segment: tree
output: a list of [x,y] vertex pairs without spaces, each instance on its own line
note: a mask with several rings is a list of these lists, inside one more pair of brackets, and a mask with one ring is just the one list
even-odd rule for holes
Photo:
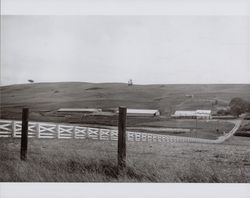
[[237,105],[235,105],[231,107],[230,110],[232,115],[239,117],[240,114],[244,113],[244,111],[241,106]]
[[229,105],[230,107],[236,105],[244,106],[246,102],[246,100],[245,102],[242,98],[236,97],[237,98],[233,98],[230,102]]
[[230,102],[229,107],[230,105],[230,110],[231,114],[236,115],[234,116],[238,116],[243,113],[248,112],[250,111],[250,102],[248,101],[246,101],[241,98],[237,97],[238,98],[233,98]]

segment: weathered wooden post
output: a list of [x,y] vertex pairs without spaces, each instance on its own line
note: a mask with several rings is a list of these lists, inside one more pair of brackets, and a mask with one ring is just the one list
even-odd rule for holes
[[119,111],[118,126],[118,174],[124,174],[124,172],[126,168],[126,120],[127,108],[125,107],[119,107]]
[[196,137],[197,139],[197,128],[198,124],[197,115],[196,117],[196,132],[195,130]]
[[21,141],[21,147],[20,156],[21,160],[26,160],[27,156],[28,139],[28,123],[29,109],[27,108],[23,108],[22,113],[22,124]]

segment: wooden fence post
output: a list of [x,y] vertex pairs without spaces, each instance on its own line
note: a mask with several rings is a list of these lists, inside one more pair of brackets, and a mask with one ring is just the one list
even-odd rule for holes
[[28,137],[28,125],[29,109],[27,108],[23,108],[22,113],[22,124],[21,141],[21,147],[20,156],[21,160],[26,160],[27,156]]
[[126,120],[127,108],[125,107],[119,107],[119,111],[118,126],[118,174],[124,174],[124,171],[126,167]]

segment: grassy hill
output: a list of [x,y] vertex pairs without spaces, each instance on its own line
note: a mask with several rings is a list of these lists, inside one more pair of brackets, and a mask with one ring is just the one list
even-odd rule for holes
[[[36,120],[44,120],[44,115],[48,120],[55,121],[62,121],[58,117],[65,117],[57,113],[57,108],[116,108],[121,105],[130,108],[136,108],[159,109],[162,115],[168,116],[177,109],[214,109],[219,106],[225,106],[234,97],[241,97],[250,100],[250,85],[139,85],[129,86],[123,83],[97,83],[75,82],[63,82],[59,83],[39,83],[4,86],[0,87],[1,99],[1,118],[14,119],[21,119],[21,109],[24,107],[29,107],[31,111],[31,119]],[[77,122],[79,119],[79,114],[71,116],[73,121]],[[216,99],[218,103],[215,107],[213,103]],[[193,95],[193,98],[188,97],[187,95]],[[54,120],[56,116],[58,120]]]
[[[57,108],[116,108],[121,105],[126,106],[129,108],[138,108],[159,109],[162,115],[169,115],[177,109],[214,109],[218,106],[225,106],[234,97],[241,97],[250,100],[250,85],[141,85],[127,86],[127,84],[121,83],[97,83],[75,82],[63,82],[59,83],[39,83],[4,86],[0,87],[1,99],[1,118],[12,118],[19,119],[22,106],[23,107],[29,107],[32,112],[31,116],[36,120],[41,120],[42,116],[47,113],[47,117],[56,112]],[[217,106],[212,105],[215,100],[218,102]],[[188,97],[187,95],[193,95],[193,98]]]

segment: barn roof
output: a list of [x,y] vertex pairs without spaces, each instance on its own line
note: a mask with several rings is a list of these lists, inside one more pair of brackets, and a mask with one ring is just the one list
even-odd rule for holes
[[203,114],[203,115],[206,114],[211,114],[211,110],[180,110],[182,111],[177,110],[174,115],[190,116],[200,115]]
[[199,114],[211,114],[211,110],[196,110],[196,113]]
[[176,110],[175,115],[182,115],[185,116],[183,115],[188,116],[192,116],[196,114],[196,111],[177,111]]
[[159,112],[159,110],[155,109],[157,110],[153,109],[127,109],[127,113],[142,114],[153,114]]
[[61,108],[57,110],[60,112],[101,112],[102,110],[101,109],[89,108]]

